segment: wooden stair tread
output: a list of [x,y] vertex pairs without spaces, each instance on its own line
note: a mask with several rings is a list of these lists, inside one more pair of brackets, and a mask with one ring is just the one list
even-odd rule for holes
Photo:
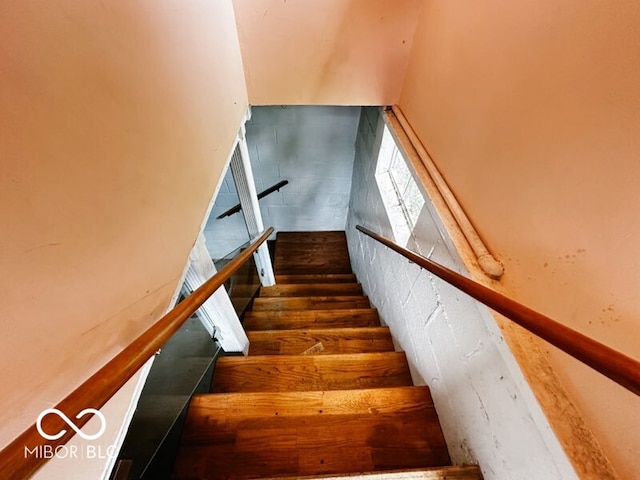
[[280,247],[280,258],[286,261],[290,259],[286,255],[291,252],[299,252],[305,254],[313,254],[314,252],[323,251],[323,252],[330,251],[340,255],[348,254],[348,247],[346,239],[338,239],[334,240],[328,240],[316,241],[315,243],[307,244],[296,242],[288,242],[278,241],[275,254],[278,255],[277,247]]
[[276,240],[277,244],[292,243],[302,243],[308,246],[312,245],[315,243],[338,242],[346,242],[346,235],[344,231],[299,231],[295,232],[291,231],[279,231],[276,236]]
[[351,268],[345,232],[328,232],[278,232],[273,255],[276,286],[262,287],[242,321],[250,341],[250,356],[223,357],[217,361],[209,394],[193,396],[189,409],[172,478],[178,479],[279,478],[283,480],[297,478],[440,480],[481,480],[478,467],[441,469],[451,463],[428,387],[413,387],[406,354],[395,351],[388,327],[381,327],[377,310],[371,307]]
[[397,388],[332,391],[201,395],[195,396],[188,413],[183,440],[173,478],[253,478],[277,475],[310,475],[447,465],[450,461],[428,387]]
[[310,283],[306,284],[278,284],[268,287],[261,287],[259,297],[295,297],[318,296],[329,296],[344,295],[357,296],[362,295],[362,288],[360,284],[356,283],[327,283],[313,284]]
[[300,258],[312,258],[327,254],[333,258],[344,260],[349,259],[348,248],[345,240],[342,242],[329,242],[319,243],[311,246],[299,244],[279,244],[281,249],[279,254],[277,250],[275,254],[284,264],[294,264],[298,262]]
[[317,283],[356,283],[357,281],[355,274],[349,273],[351,274],[294,274],[288,275],[284,274],[275,276],[276,284],[294,284]]
[[301,259],[299,263],[293,264],[286,264],[278,263],[277,255],[276,257],[274,271],[275,275],[288,274],[306,274],[310,273],[321,274],[350,274],[352,271],[348,261],[346,260],[339,262],[327,259],[313,260]]
[[362,327],[358,328],[338,328],[298,330],[274,330],[252,331],[247,332],[250,344],[249,355],[278,355],[287,354],[292,355],[303,354],[316,346],[321,345],[314,354],[361,353],[389,351],[394,351],[392,338],[388,327]]
[[415,411],[415,405],[433,407],[433,401],[428,386],[400,386],[394,387],[334,390],[267,392],[239,392],[194,394],[189,409],[189,414],[185,426],[185,436],[201,429],[204,435],[213,435],[210,417],[224,422],[223,428],[227,428],[229,422],[236,423],[246,420],[255,421],[264,425],[271,425],[267,422],[281,422],[283,417],[307,417],[320,418],[318,414],[331,415],[348,415],[371,414],[384,415],[391,412],[408,412]]
[[287,311],[258,311],[246,312],[244,316],[244,328],[248,331],[284,329],[330,328],[353,327],[371,327],[380,325],[377,309],[371,308],[360,308],[358,309],[347,309]]
[[310,309],[314,310],[331,309],[339,309],[370,308],[368,297],[360,295],[355,296],[349,295],[333,295],[331,296],[282,297],[259,297],[255,299],[253,306],[253,312],[269,310],[303,310]]
[[359,473],[340,475],[321,475],[307,476],[285,477],[265,477],[264,480],[373,480],[484,480],[479,466],[475,465],[468,465],[466,466],[447,466],[413,469],[395,470],[380,472],[375,472]]
[[405,354],[401,352],[377,352],[352,354],[303,356],[297,355],[259,355],[243,357],[225,357],[218,360],[214,372],[211,388],[211,392],[246,392],[331,390],[402,386],[413,385]]
[[276,275],[285,274],[348,274],[352,273],[345,232],[278,232],[274,260],[274,270]]

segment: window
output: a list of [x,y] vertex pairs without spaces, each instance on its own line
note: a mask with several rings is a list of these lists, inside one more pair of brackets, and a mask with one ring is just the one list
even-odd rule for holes
[[406,160],[397,145],[393,136],[386,125],[385,125],[376,168],[376,178],[387,214],[393,231],[395,241],[402,245],[406,245],[425,202],[424,198],[407,165]]

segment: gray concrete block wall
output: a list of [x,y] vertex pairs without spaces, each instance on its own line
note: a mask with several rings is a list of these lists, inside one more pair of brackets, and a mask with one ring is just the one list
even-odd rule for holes
[[[289,184],[259,201],[265,226],[273,226],[277,231],[344,230],[346,221],[351,189],[356,135],[360,111],[358,107],[302,106],[267,106],[252,108],[252,118],[246,125],[246,135],[257,192],[261,191],[285,179]],[[214,219],[220,213],[238,202],[231,174],[227,172],[205,230],[207,245],[213,256],[227,252],[246,241],[247,237],[240,213],[221,220]]]
[[216,217],[230,208],[238,204],[239,199],[232,176],[231,171],[228,167],[218,192],[208,220],[204,230],[207,248],[214,260],[218,260],[249,240],[249,237],[242,213],[237,213],[219,220]]
[[[378,108],[363,108],[358,132],[349,215],[347,221],[347,235],[353,268],[374,306],[378,308],[382,321],[390,327],[397,348],[406,352],[415,382],[430,386],[452,459],[456,464],[479,463],[486,479],[574,479],[575,474],[488,310],[462,293],[378,243],[355,230],[358,223],[393,239],[393,233],[375,178],[375,162],[379,145],[382,122]],[[463,274],[468,273],[432,204],[427,200],[408,244],[409,248]]]
[[278,230],[344,230],[349,202],[355,149],[355,141],[360,109],[351,107],[301,106],[253,107],[251,120],[246,125],[249,150],[258,190],[262,190],[281,180],[288,180],[289,184],[280,191],[262,200],[260,204],[265,225],[272,225]]

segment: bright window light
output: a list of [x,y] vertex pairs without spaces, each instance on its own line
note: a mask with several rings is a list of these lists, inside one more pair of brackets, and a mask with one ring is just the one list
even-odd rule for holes
[[407,166],[406,160],[387,126],[385,125],[376,168],[376,178],[387,214],[391,225],[396,242],[406,246],[410,236],[425,202],[424,198]]

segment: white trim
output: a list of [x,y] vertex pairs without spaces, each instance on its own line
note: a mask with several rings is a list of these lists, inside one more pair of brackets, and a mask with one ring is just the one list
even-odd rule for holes
[[[265,231],[260,208],[246,140],[244,126],[238,134],[239,140],[231,161],[231,168],[242,211],[250,238],[256,238]],[[263,286],[275,285],[275,278],[267,244],[262,244],[254,254],[254,258],[261,282]]]
[[[221,286],[216,291],[198,310],[198,315],[202,324],[212,337],[216,338],[224,350],[228,352],[242,352],[248,354],[249,341],[225,287]],[[216,268],[206,247],[204,235],[201,234],[190,254],[189,266],[186,278],[186,283],[191,290],[195,290],[216,273]]]
[[123,420],[120,426],[113,445],[117,446],[118,455],[108,456],[104,469],[101,476],[101,480],[109,480],[117,460],[135,412],[143,389],[155,358],[155,355],[150,358],[140,370],[139,377],[132,395],[132,401],[124,415]]
[[[101,476],[101,480],[108,480],[111,476],[134,414],[155,357],[154,354],[139,371],[140,375],[126,412],[125,413],[113,446],[117,448],[118,454],[108,458],[106,462]],[[200,226],[199,235],[203,235],[203,233],[214,205],[217,196],[224,180],[224,174],[229,166],[233,154],[239,140],[236,136],[232,145],[231,149],[224,166]],[[190,262],[187,259],[181,275],[170,301],[169,305],[164,314],[173,309],[177,302],[188,271]],[[194,246],[198,238],[197,236],[194,242]],[[248,108],[248,113],[250,116],[250,111]]]

